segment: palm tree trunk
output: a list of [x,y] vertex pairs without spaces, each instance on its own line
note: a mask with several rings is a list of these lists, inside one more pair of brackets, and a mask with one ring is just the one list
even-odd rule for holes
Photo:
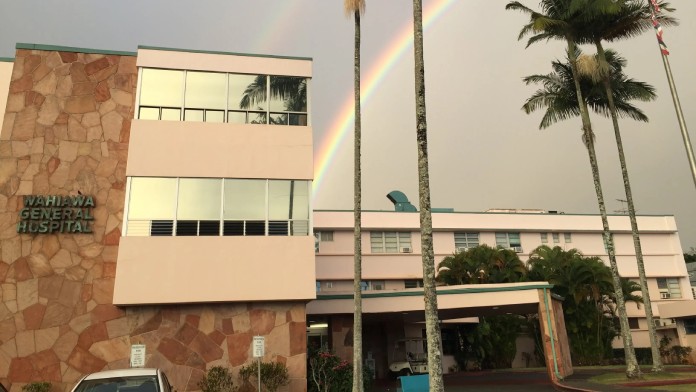
[[362,347],[362,298],[361,283],[362,279],[361,264],[362,249],[361,242],[361,117],[360,84],[361,80],[360,67],[360,44],[361,40],[360,11],[355,9],[354,70],[354,163],[354,305],[353,340],[353,392],[359,392],[363,390]]
[[631,227],[632,235],[636,257],[642,294],[648,326],[653,363],[652,372],[661,372],[664,370],[659,351],[659,345],[654,322],[649,290],[646,276],[641,244],[639,234],[632,194],[623,147],[613,93],[610,83],[610,77],[607,64],[606,57],[601,41],[597,40],[596,45],[600,63],[604,65],[605,72],[602,76],[612,120],[621,168]]
[[603,227],[603,235],[609,258],[617,304],[622,339],[623,341],[626,365],[626,374],[628,378],[639,378],[641,374],[636,358],[628,322],[625,305],[615,253],[613,237],[610,231],[603,195],[594,143],[594,136],[586,103],[583,98],[577,68],[577,47],[572,39],[568,37],[568,57],[571,65],[582,122],[583,130],[583,137],[588,151],[598,204]]
[[415,87],[417,134],[420,220],[421,228],[421,246],[423,270],[424,290],[425,313],[430,391],[435,392],[443,392],[444,388],[442,374],[441,341],[435,282],[434,255],[432,233],[432,222],[429,179],[425,91],[424,70],[422,11],[422,0],[413,0],[414,24]]

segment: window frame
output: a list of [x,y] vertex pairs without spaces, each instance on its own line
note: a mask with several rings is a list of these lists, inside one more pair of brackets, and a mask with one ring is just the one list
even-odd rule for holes
[[[370,231],[370,253],[393,254],[400,253],[402,247],[407,247],[412,248],[412,236],[410,231]],[[396,250],[393,252],[387,251],[387,233],[395,233],[396,245]],[[375,241],[377,234],[380,234],[380,242]],[[401,234],[405,234],[404,239],[402,244],[402,238]],[[381,246],[380,248],[374,246],[379,243]],[[408,244],[406,244],[405,240],[407,234]]]
[[480,232],[462,231],[457,231],[453,233],[455,246],[455,249],[466,248],[471,248],[476,247],[480,245]]
[[[124,209],[124,236],[211,236],[211,222],[218,222],[218,236],[272,236],[276,235],[291,236],[307,236],[312,235],[311,220],[311,181],[302,179],[279,180],[275,179],[256,179],[264,182],[263,187],[264,191],[263,217],[245,218],[230,218],[225,215],[225,188],[226,180],[254,180],[252,179],[224,178],[176,177],[143,177],[129,176],[127,180],[126,201]],[[166,197],[173,197],[174,202],[172,216],[166,218],[144,217],[131,218],[130,214],[133,205],[132,194],[133,179],[173,179],[176,183],[173,194]],[[194,179],[220,181],[220,190],[219,202],[216,219],[205,218],[193,219],[189,217],[183,218],[179,216],[179,205],[181,194],[181,180],[196,180]],[[270,219],[269,214],[270,203],[268,199],[269,185],[270,181],[295,181],[306,187],[307,201],[307,217],[295,217],[284,219]],[[292,203],[302,199],[303,194],[298,193]],[[264,226],[261,234],[259,222]]]
[[[312,126],[310,112],[311,104],[310,97],[311,77],[306,76],[263,74],[249,74],[230,72],[220,72],[204,70],[182,69],[147,67],[138,67],[138,82],[136,92],[136,119],[165,121],[186,121],[186,110],[202,110],[203,121],[191,120],[197,122],[204,122],[221,123],[217,121],[207,121],[207,111],[222,112],[222,123],[279,125],[294,126]],[[143,93],[143,73],[147,70],[182,72],[181,106],[164,105],[141,104],[141,97]],[[188,73],[217,74],[225,74],[225,100],[223,109],[210,107],[211,108],[187,105],[186,93],[189,81]],[[244,109],[230,107],[230,75],[264,76],[266,81],[266,97],[265,108],[261,110],[250,108]],[[275,77],[297,78],[305,81],[305,98],[306,102],[305,111],[281,110],[271,110],[270,87],[271,79]],[[141,108],[150,109],[158,109],[157,119],[141,117]],[[163,109],[172,110],[178,110],[178,120],[169,119],[163,120]],[[244,122],[230,121],[231,113],[244,113]],[[263,122],[251,122],[250,119],[253,114],[265,116]],[[286,117],[283,124],[272,120],[273,115]],[[299,121],[290,121],[293,116],[297,117]]]

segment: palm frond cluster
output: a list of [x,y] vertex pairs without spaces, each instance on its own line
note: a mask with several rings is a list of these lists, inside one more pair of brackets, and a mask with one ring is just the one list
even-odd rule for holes
[[[577,365],[600,364],[610,358],[613,339],[619,335],[620,328],[616,320],[616,299],[611,271],[599,257],[586,257],[576,249],[565,250],[560,247],[540,246],[531,253],[528,262],[523,262],[513,250],[481,245],[445,258],[438,264],[437,281],[445,285],[508,283],[540,281],[553,284],[552,292],[563,298],[563,311],[573,360]],[[625,299],[640,304],[643,298],[635,293],[641,290],[640,284],[621,277],[621,289]],[[486,335],[489,328],[497,329],[496,323],[510,321],[505,317],[489,318],[481,330],[467,331],[469,333]],[[519,321],[518,326],[524,325]]]

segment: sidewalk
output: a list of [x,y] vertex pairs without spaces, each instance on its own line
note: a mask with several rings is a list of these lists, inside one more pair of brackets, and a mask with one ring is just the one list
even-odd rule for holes
[[[580,367],[574,369],[574,374],[565,379],[561,384],[569,389],[559,389],[553,385],[544,369],[524,370],[503,370],[491,371],[463,372],[444,375],[445,391],[450,392],[478,391],[485,392],[511,392],[572,390],[577,389],[592,391],[654,392],[659,391],[669,392],[672,385],[688,385],[693,384],[693,390],[696,391],[696,379],[682,380],[644,381],[630,382],[628,380],[620,385],[609,385],[594,383],[588,379],[596,376],[610,372],[622,373],[621,367],[607,368],[584,368]],[[372,390],[376,392],[399,392],[401,389],[399,380],[379,380]],[[686,371],[696,372],[696,367],[690,366],[688,367],[670,368],[669,372]],[[649,372],[650,368],[644,368],[643,372]],[[665,385],[664,389],[658,387]],[[651,385],[650,389],[644,388]]]

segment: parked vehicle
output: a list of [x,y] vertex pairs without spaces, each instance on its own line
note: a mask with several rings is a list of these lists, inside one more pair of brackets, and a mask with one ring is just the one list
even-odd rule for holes
[[163,371],[159,369],[139,368],[130,368],[132,369],[111,370],[94,373],[87,375],[80,380],[72,390],[72,392],[172,392],[172,388],[166,376]]
[[426,347],[426,339],[422,338],[407,338],[398,340],[395,345],[392,360],[389,366],[390,371],[395,375],[404,376],[414,374],[419,374],[428,373]]

